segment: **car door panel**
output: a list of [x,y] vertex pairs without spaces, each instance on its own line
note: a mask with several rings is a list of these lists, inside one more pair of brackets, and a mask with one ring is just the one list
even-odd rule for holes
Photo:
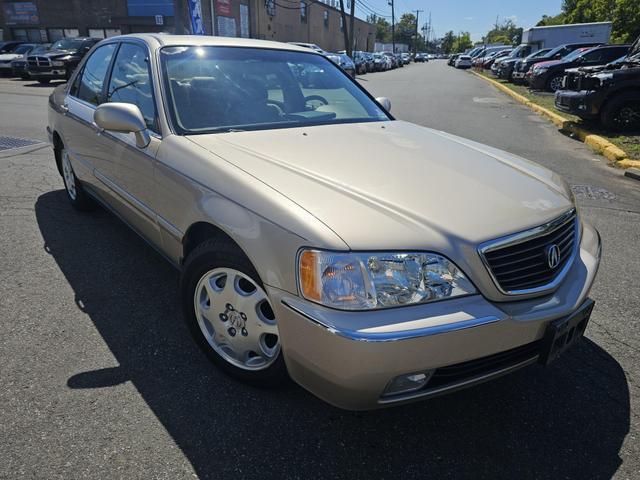
[[85,64],[81,73],[74,80],[66,97],[66,104],[67,112],[65,116],[66,122],[64,132],[65,136],[64,140],[65,148],[69,151],[74,171],[79,179],[89,184],[100,191],[102,186],[96,181],[94,174],[96,169],[103,170],[107,167],[103,164],[104,159],[108,159],[108,144],[96,138],[99,130],[93,121],[93,114],[101,99],[101,93],[108,69],[118,45],[112,43],[100,47],[95,50]]
[[162,138],[154,132],[156,119],[150,71],[148,67],[148,53],[145,46],[123,41],[116,55],[105,92],[105,102],[113,102],[130,103],[138,106],[149,128],[151,140],[148,146],[141,148],[136,145],[135,134],[106,131],[101,134],[108,139],[110,145],[109,160],[111,169],[103,180],[118,196],[118,204],[122,206],[122,214],[129,223],[155,244],[159,246],[161,242],[154,205],[155,186],[154,179],[155,157]]

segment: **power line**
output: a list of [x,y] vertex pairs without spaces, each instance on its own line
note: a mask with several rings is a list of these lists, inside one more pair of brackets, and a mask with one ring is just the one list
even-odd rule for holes
[[356,4],[359,4],[363,9],[368,10],[368,12],[375,15],[379,17],[387,18],[391,18],[391,16],[383,14],[378,11],[373,7],[369,4],[367,3],[363,0],[356,0]]

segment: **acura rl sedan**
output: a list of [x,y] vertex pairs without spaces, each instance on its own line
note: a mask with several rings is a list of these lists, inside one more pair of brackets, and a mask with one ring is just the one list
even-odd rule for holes
[[83,212],[99,204],[112,211],[179,270],[183,316],[199,346],[215,365],[238,379],[262,386],[278,385],[289,377],[330,404],[353,410],[372,409],[427,398],[482,382],[533,363],[549,364],[583,336],[594,303],[588,297],[600,260],[600,239],[596,230],[582,219],[567,183],[554,173],[517,156],[446,133],[394,119],[387,98],[375,98],[323,55],[296,45],[246,39],[144,34],[107,38],[93,47],[67,84],[56,88],[48,102],[48,132],[70,204]]

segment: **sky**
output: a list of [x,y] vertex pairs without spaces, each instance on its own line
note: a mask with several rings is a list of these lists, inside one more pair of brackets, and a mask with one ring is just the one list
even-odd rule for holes
[[[490,30],[496,21],[496,16],[499,16],[499,21],[510,18],[519,26],[526,28],[533,26],[539,21],[543,14],[554,15],[560,12],[562,0],[459,0],[395,0],[395,8],[396,22],[404,12],[419,10],[424,10],[419,15],[420,29],[428,19],[431,11],[432,26],[437,37],[441,37],[445,32],[452,30],[456,33],[460,31],[469,31],[473,41],[479,41],[483,35]],[[378,13],[388,15],[390,22],[391,8],[386,0],[356,0],[357,16],[364,18],[371,12],[363,4],[369,7]]]

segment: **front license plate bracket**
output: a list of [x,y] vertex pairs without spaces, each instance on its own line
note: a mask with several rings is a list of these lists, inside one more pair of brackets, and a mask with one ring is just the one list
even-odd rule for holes
[[561,354],[577,342],[583,335],[586,328],[595,303],[592,299],[587,299],[580,307],[580,308],[568,316],[553,321],[548,325],[543,339],[539,361],[542,365],[548,365],[558,358]]

